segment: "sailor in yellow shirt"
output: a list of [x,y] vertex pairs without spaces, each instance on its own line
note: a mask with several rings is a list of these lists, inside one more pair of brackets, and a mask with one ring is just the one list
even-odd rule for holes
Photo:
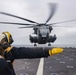
[[34,48],[18,47],[19,48],[15,47],[12,47],[11,44],[13,43],[13,39],[11,34],[8,32],[3,32],[0,36],[0,75],[16,75],[13,68],[13,64],[12,64],[15,59],[26,59],[24,58],[28,59],[32,59],[46,57],[51,56],[55,54],[59,54],[59,53],[63,52],[63,48],[53,48],[49,50],[46,50],[42,48],[38,49]]

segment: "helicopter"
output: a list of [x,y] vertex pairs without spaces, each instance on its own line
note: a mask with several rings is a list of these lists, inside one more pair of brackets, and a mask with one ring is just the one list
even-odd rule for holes
[[4,12],[0,12],[0,14],[1,14],[13,17],[26,21],[31,23],[32,24],[19,23],[5,22],[0,22],[0,24],[8,24],[19,25],[23,25],[26,27],[18,27],[21,28],[33,28],[35,36],[29,35],[29,39],[32,44],[33,42],[35,47],[36,46],[38,45],[36,43],[40,44],[44,44],[48,43],[48,46],[51,46],[51,44],[49,44],[55,42],[56,38],[57,40],[56,34],[52,35],[50,35],[52,30],[53,30],[53,26],[57,24],[68,22],[73,21],[75,21],[76,19],[66,21],[54,23],[49,24],[47,23],[51,20],[49,19],[53,19],[51,18],[53,17],[55,13],[57,8],[57,4],[55,3],[50,3],[51,12],[48,18],[45,23],[39,23],[28,19],[24,18],[14,15]]

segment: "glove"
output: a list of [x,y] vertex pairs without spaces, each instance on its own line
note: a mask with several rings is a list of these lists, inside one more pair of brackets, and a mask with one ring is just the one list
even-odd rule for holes
[[59,53],[63,52],[63,48],[54,48],[51,50],[49,50],[49,55],[59,54]]

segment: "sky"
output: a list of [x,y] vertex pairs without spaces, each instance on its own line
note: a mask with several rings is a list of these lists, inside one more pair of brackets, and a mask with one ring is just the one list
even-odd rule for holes
[[[65,21],[69,20],[76,19],[76,0],[0,0],[0,11],[3,12],[9,13],[15,15],[25,18],[35,21],[39,23],[45,23],[45,22],[47,19],[49,15],[50,10],[49,9],[49,5],[47,4],[52,3],[57,3],[58,7],[56,12],[52,18],[49,22],[49,23],[53,23]],[[56,34],[57,38],[57,40],[53,43],[51,44],[54,45],[66,45],[75,46],[76,44],[76,21],[73,21],[71,22],[59,24],[57,24],[55,28],[54,26],[53,29],[51,33],[51,35],[52,35]],[[17,28],[22,26],[12,25],[0,24],[0,33],[5,31],[9,31],[12,35],[14,40],[14,43],[12,44],[17,45],[32,45],[29,40],[29,35],[32,35],[33,31],[33,29],[31,28],[25,29],[21,29]],[[29,23],[25,21],[23,21],[23,20],[8,16],[0,14],[0,22],[5,22],[3,21],[8,22],[6,21],[12,22]],[[58,27],[58,26],[62,26],[62,27]],[[66,27],[63,27],[64,25]],[[69,26],[71,27],[68,27]]]

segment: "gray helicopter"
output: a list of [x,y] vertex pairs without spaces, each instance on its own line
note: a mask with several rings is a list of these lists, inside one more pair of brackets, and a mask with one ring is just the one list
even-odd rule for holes
[[37,42],[39,44],[44,44],[48,43],[48,46],[52,46],[51,45],[50,43],[56,42],[54,41],[57,39],[56,34],[52,35],[54,36],[50,35],[52,30],[54,29],[52,27],[56,25],[54,24],[58,24],[72,21],[76,21],[76,19],[66,21],[60,22],[55,23],[47,24],[53,16],[56,11],[57,7],[57,4],[55,3],[50,3],[50,6],[51,10],[50,8],[51,12],[48,18],[45,23],[38,23],[34,21],[24,18],[14,15],[4,12],[0,12],[0,14],[1,14],[13,17],[26,21],[31,23],[32,24],[19,23],[5,22],[0,22],[0,24],[7,24],[20,25],[25,25],[25,27],[18,27],[21,28],[33,28],[35,36],[29,35],[29,39],[31,43],[34,43],[34,46],[37,46]]

